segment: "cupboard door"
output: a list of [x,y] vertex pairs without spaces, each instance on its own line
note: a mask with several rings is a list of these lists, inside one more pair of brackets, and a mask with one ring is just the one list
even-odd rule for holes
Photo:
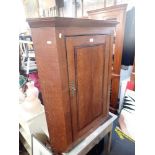
[[68,65],[68,74],[69,78],[70,96],[72,117],[73,135],[73,140],[75,140],[82,136],[87,132],[88,133],[93,130],[101,124],[105,119],[108,113],[108,99],[107,95],[108,91],[108,87],[109,69],[110,71],[109,63],[110,53],[109,55],[110,47],[110,43],[109,41],[110,37],[105,35],[94,35],[90,36],[81,36],[67,37],[66,40],[67,59]]

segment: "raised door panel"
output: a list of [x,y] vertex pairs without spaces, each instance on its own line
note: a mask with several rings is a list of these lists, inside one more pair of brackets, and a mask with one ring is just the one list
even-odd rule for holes
[[94,36],[85,36],[67,37],[66,40],[67,59],[68,63],[68,70],[70,90],[71,107],[72,115],[73,137],[74,141],[75,140],[84,135],[90,130],[95,128],[104,121],[108,113],[107,107],[107,103],[108,97],[107,99],[108,86],[109,64],[109,38],[104,35],[96,35]]
[[78,124],[78,128],[81,129],[83,128],[92,121],[98,116],[102,114],[102,108],[103,82],[103,76],[104,68],[103,70],[104,62],[104,45],[95,45],[93,46],[89,46],[78,48],[76,48],[75,53],[75,66],[76,82],[76,86],[78,90],[77,93],[77,100]]

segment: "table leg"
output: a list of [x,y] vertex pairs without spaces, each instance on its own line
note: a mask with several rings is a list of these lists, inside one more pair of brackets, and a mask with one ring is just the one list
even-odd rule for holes
[[109,126],[110,129],[107,135],[106,137],[105,135],[104,142],[104,151],[105,155],[108,155],[110,153],[111,147],[112,133],[112,125]]
[[112,132],[111,130],[108,134],[108,140],[107,145],[108,143],[107,148],[107,152],[109,155],[111,148],[111,144],[112,136]]

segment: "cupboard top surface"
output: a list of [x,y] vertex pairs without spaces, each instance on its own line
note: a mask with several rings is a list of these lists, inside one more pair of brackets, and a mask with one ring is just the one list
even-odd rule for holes
[[27,20],[31,28],[44,27],[114,27],[119,23],[116,21],[112,21],[100,20],[86,19],[74,18],[58,17],[48,17],[46,18],[28,18]]

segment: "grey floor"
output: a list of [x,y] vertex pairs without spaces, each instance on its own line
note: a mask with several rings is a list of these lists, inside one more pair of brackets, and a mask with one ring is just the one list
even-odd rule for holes
[[[135,155],[135,143],[132,142],[127,139],[123,139],[123,140],[119,138],[119,137],[115,131],[116,130],[114,130],[117,125],[118,125],[117,120],[114,123],[112,137],[111,151],[109,155]],[[104,152],[104,140],[105,139],[101,140],[101,142],[94,147],[87,155],[105,155]]]

